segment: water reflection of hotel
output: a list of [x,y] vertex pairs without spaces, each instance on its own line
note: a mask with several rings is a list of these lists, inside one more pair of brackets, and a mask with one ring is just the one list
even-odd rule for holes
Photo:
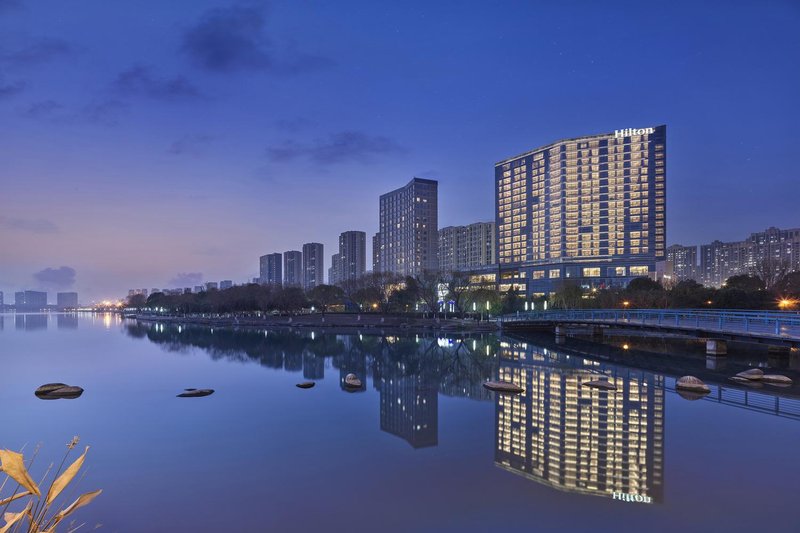
[[[617,498],[627,501],[661,501],[663,496],[664,390],[663,377],[641,371],[610,367],[578,357],[561,355],[549,350],[524,344],[501,343],[499,378],[522,386],[526,391],[520,395],[496,395],[496,412],[495,465],[558,490]],[[604,391],[584,386],[584,382],[597,379],[603,373],[617,385],[617,391]]]
[[408,373],[403,362],[395,362],[387,365],[382,370],[378,387],[380,392],[380,422],[381,430],[397,436],[405,440],[414,448],[437,446],[438,442],[438,382],[432,377],[420,372]]

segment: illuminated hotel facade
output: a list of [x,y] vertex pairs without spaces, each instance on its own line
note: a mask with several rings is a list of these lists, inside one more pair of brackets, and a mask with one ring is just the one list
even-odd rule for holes
[[555,291],[563,281],[574,281],[586,288],[624,286],[634,278],[644,276],[655,277],[665,261],[666,217],[666,125],[619,131],[559,141],[499,162],[495,166],[497,249],[501,290],[513,285],[527,288],[527,294],[541,295]]
[[[607,369],[600,363],[578,357],[568,357],[546,349],[525,344],[502,342],[499,354],[499,379],[515,383],[526,390],[520,395],[496,395],[495,463],[498,467],[559,490],[645,503],[660,503],[663,499],[664,437],[664,377],[643,371],[611,366]],[[615,392],[586,387],[583,383],[597,379],[604,374],[618,387]]]

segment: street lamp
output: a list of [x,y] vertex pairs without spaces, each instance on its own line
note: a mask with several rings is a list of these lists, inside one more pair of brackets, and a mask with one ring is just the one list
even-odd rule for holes
[[622,303],[625,308],[627,308],[630,304],[630,302],[628,301],[623,301]]

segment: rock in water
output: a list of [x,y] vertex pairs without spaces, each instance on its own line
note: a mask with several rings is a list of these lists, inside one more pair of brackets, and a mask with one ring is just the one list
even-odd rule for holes
[[45,395],[53,391],[68,386],[63,383],[49,383],[41,386],[36,389],[35,395],[39,396],[41,395]]
[[65,399],[74,399],[80,397],[84,391],[84,389],[75,386],[71,386],[61,383],[51,383],[43,385],[36,389],[35,394],[38,398],[46,400]]
[[345,386],[352,388],[362,388],[362,382],[354,373],[350,373],[345,376],[344,382]]
[[214,393],[214,389],[188,389],[182,393],[177,395],[177,397],[186,398],[198,397],[202,397],[210,395]]
[[296,384],[296,387],[303,389],[306,389],[311,388],[315,386],[315,382],[304,382]]
[[582,386],[585,386],[600,389],[612,391],[618,388],[612,383],[606,380],[594,380],[582,383]]
[[698,400],[704,397],[709,394],[709,391],[701,392],[703,391],[697,391],[685,390],[677,389],[677,394],[681,397],[687,400],[692,401]]
[[761,380],[764,374],[762,370],[755,368],[753,369],[749,369],[738,373],[735,377],[744,378],[750,380]]
[[729,380],[739,384],[745,385],[749,387],[763,387],[763,385],[758,381],[748,379],[737,375],[729,378]]
[[792,379],[786,376],[780,375],[764,374],[761,379],[762,381],[770,384],[785,385],[790,385],[793,383]]
[[483,386],[487,389],[497,392],[515,394],[523,393],[525,389],[515,384],[510,382],[500,381],[488,381],[483,383]]
[[701,380],[693,376],[683,376],[676,381],[676,389],[679,389],[687,391],[707,393],[711,391],[708,386],[704,384]]

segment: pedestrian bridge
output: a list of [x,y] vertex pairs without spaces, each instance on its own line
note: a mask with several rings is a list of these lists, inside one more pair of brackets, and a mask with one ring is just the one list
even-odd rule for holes
[[704,338],[713,338],[796,347],[800,347],[800,312],[786,312],[688,309],[682,310],[640,309],[635,310],[607,309],[588,310],[556,310],[523,312],[501,316],[498,320],[503,329],[509,331],[531,329],[544,326],[563,326],[576,325],[632,328],[659,332],[684,334]]

